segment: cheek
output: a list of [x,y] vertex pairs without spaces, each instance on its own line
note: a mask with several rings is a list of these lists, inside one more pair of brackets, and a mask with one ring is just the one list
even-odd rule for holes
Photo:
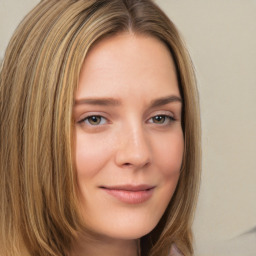
[[179,174],[182,162],[184,149],[184,143],[183,134],[181,130],[162,138],[158,138],[157,143],[156,141],[155,156],[155,160],[161,171],[162,174],[167,178]]
[[78,131],[76,134],[75,159],[76,167],[78,178],[90,178],[96,175],[106,164],[110,157],[111,153],[110,141],[105,137],[98,135],[100,134],[93,135],[87,134]]

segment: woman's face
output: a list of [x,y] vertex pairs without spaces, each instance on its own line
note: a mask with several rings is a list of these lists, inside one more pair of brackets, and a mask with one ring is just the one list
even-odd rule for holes
[[81,71],[79,84],[75,99],[74,113],[75,123],[75,157],[79,194],[83,216],[89,229],[101,235],[113,238],[126,239],[136,239],[148,233],[156,226],[164,212],[175,190],[179,178],[184,146],[183,135],[181,124],[181,114],[182,104],[174,64],[169,51],[163,43],[153,37],[139,36],[128,33],[124,33],[117,36],[105,39],[94,46],[87,56]]

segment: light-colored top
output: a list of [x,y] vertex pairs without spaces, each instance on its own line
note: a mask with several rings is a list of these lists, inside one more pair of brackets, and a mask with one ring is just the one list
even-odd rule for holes
[[179,250],[174,243],[171,248],[170,252],[168,256],[184,256]]

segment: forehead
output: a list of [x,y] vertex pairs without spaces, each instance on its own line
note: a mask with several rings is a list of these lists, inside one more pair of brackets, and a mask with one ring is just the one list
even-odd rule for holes
[[129,94],[138,92],[145,93],[149,92],[153,93],[157,93],[162,90],[168,90],[172,89],[174,93],[179,94],[175,66],[170,52],[166,45],[158,39],[150,36],[142,35],[137,35],[129,33],[124,33],[112,37],[106,38],[94,45],[87,55],[81,70],[78,90],[77,94],[94,94],[94,96],[103,91],[106,93],[111,92],[111,94],[125,93]]

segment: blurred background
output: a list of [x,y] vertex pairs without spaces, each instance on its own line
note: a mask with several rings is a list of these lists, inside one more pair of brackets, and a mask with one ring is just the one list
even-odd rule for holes
[[[194,226],[196,256],[256,256],[256,250],[256,0],[214,0],[155,0],[177,26],[186,42],[195,66],[200,96],[203,146],[203,169],[200,196]],[[24,15],[37,4],[39,0],[0,0],[0,59],[4,58],[4,52],[12,34]]]

